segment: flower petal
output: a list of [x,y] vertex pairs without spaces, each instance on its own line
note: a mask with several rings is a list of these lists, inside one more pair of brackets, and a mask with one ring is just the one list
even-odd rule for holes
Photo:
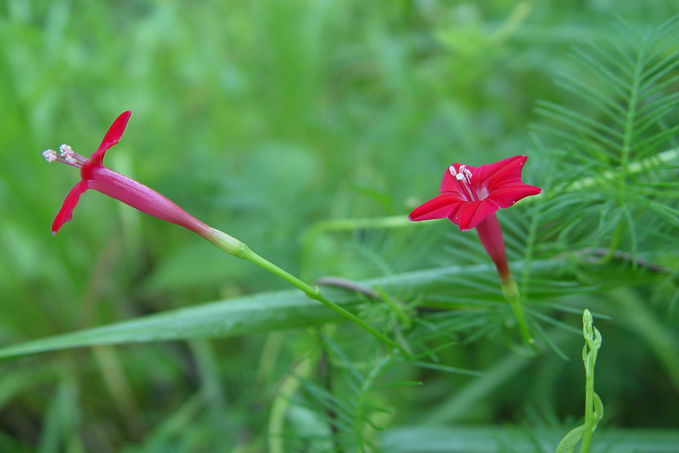
[[451,221],[459,226],[461,231],[465,231],[475,227],[489,216],[494,213],[499,209],[499,206],[490,199],[486,199],[481,201],[473,201],[461,203],[458,205],[459,209],[449,215],[448,217]]
[[84,181],[80,181],[70,190],[66,197],[62,206],[54,220],[52,226],[52,234],[56,234],[63,224],[72,219],[72,213],[79,200],[81,194],[87,190],[87,183]]
[[91,161],[97,164],[101,165],[106,151],[111,147],[117,144],[125,129],[128,121],[131,115],[131,111],[126,111],[119,115],[109,128],[100,145],[90,158]]
[[458,212],[457,211],[458,206],[465,200],[457,194],[446,193],[438,196],[426,202],[411,212],[409,216],[409,220],[414,221],[437,219],[445,218],[449,216],[452,211]]
[[479,171],[473,174],[478,175],[478,181],[491,192],[493,191],[495,186],[501,183],[511,180],[520,180],[523,166],[527,159],[526,155],[521,155],[508,158],[492,164],[481,165]]
[[489,193],[487,199],[491,200],[497,204],[501,208],[508,208],[518,201],[528,196],[536,195],[542,193],[542,189],[535,186],[525,184],[519,180],[517,181],[504,183],[497,186]]

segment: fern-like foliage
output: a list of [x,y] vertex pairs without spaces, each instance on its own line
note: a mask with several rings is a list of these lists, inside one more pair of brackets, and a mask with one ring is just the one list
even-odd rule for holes
[[633,262],[641,252],[647,256],[676,247],[676,241],[667,241],[679,228],[679,211],[677,207],[677,137],[679,126],[675,121],[679,104],[679,18],[674,17],[657,27],[640,31],[621,20],[617,23],[618,33],[612,35],[604,45],[591,44],[586,48],[574,48],[573,55],[583,72],[577,76],[565,74],[557,81],[572,97],[578,107],[567,107],[544,101],[539,103],[538,110],[549,122],[534,127],[557,141],[551,140],[542,151],[546,156],[539,163],[551,168],[549,173],[542,170],[546,195],[543,209],[535,214],[539,227],[535,232],[535,239],[551,243],[550,248],[566,250],[600,247],[617,250],[630,254]]
[[[367,453],[380,451],[377,436],[391,420],[392,414],[387,396],[397,388],[417,386],[423,384],[418,381],[395,380],[393,370],[395,366],[405,363],[401,356],[386,354],[375,344],[370,348],[363,342],[335,333],[335,335],[321,333],[319,339],[323,346],[323,351],[317,363],[318,372],[316,378],[296,376],[301,390],[293,402],[299,417],[305,420],[298,427],[311,425],[317,427],[311,432],[304,432],[291,424],[286,436],[286,451],[315,452],[352,452]],[[447,373],[479,377],[480,373],[426,360],[428,354],[424,352],[410,362],[417,367]]]
[[[538,110],[547,121],[534,127],[541,132],[537,137],[541,182],[546,194],[527,212],[531,222],[526,226],[525,264],[536,258],[563,253],[582,253],[581,259],[603,262],[617,260],[621,265],[640,270],[627,278],[645,278],[644,272],[665,274],[666,278],[656,299],[668,301],[669,310],[675,310],[679,297],[676,283],[678,270],[676,234],[679,228],[678,184],[679,154],[678,142],[679,126],[676,120],[679,107],[679,17],[674,17],[657,27],[639,30],[621,20],[616,25],[617,31],[603,45],[595,44],[573,50],[573,56],[583,71],[578,75],[562,74],[557,83],[572,96],[574,106],[568,107],[544,101],[539,103]],[[610,273],[597,281],[592,274],[585,276],[594,286],[615,275]],[[529,289],[530,274],[524,271],[523,287]]]
[[[535,126],[535,148],[524,172],[528,181],[543,188],[545,194],[524,201],[514,208],[498,213],[503,230],[508,256],[521,289],[530,325],[536,336],[558,353],[565,357],[549,339],[544,328],[554,326],[579,334],[579,330],[562,321],[562,313],[576,315],[581,311],[559,301],[566,297],[612,287],[663,281],[655,295],[673,310],[679,305],[677,285],[679,270],[677,232],[679,225],[678,187],[679,159],[677,114],[679,105],[679,17],[674,17],[659,26],[640,31],[621,20],[616,25],[617,29],[604,44],[594,44],[572,50],[581,73],[560,75],[558,82],[574,100],[568,106],[542,101],[537,108],[545,119]],[[499,291],[497,277],[490,271],[457,276],[453,273],[447,277],[447,287],[428,291],[424,303],[455,306],[461,310],[420,316],[413,338],[430,339],[438,333],[457,341],[469,341],[488,335],[500,335],[512,317]],[[481,266],[490,262],[475,235],[456,232],[447,237],[446,257],[442,265]]]
[[[608,42],[572,50],[581,73],[560,75],[558,83],[573,99],[566,106],[544,101],[537,106],[545,121],[536,125],[535,146],[524,172],[527,182],[543,187],[544,193],[498,213],[512,270],[519,284],[529,325],[538,341],[566,359],[549,332],[553,327],[582,335],[569,321],[581,315],[581,309],[563,301],[570,297],[609,288],[654,283],[655,297],[674,309],[679,305],[679,243],[675,240],[679,229],[678,191],[679,155],[679,125],[676,120],[679,107],[679,16],[659,26],[640,31],[620,20]],[[381,275],[401,279],[424,262],[431,268],[431,281],[412,290],[406,284],[363,287],[361,294],[365,296],[361,316],[393,335],[411,355],[412,363],[422,367],[451,372],[461,372],[440,360],[441,350],[488,337],[502,338],[509,345],[515,343],[514,315],[501,294],[497,273],[474,233],[418,227],[406,222],[396,225],[389,218],[373,220],[374,225],[340,223],[325,236],[327,252],[339,258],[323,271],[350,279]],[[297,403],[326,427],[321,436],[311,437],[295,433],[288,444],[292,451],[377,451],[374,435],[379,428],[375,420],[379,410],[374,394],[377,378],[402,359],[339,342],[335,336],[323,336],[332,381],[300,379],[303,397]],[[358,357],[349,356],[347,350],[360,350]]]
[[379,378],[393,365],[395,358],[391,356],[381,356],[376,349],[370,352],[360,345],[344,342],[342,346],[328,335],[322,334],[323,352],[318,362],[318,380],[297,376],[301,390],[294,402],[298,416],[305,418],[298,426],[309,426],[311,420],[317,428],[312,432],[301,432],[292,422],[286,437],[286,451],[315,452],[371,452],[378,451],[375,434],[382,430],[380,416],[392,414],[389,409],[381,406],[380,398],[374,396],[378,389],[419,384],[412,382],[395,382],[384,384],[379,382]]

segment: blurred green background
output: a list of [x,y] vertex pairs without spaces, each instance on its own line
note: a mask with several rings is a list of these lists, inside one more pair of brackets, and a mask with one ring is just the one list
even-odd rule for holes
[[[0,344],[4,345],[118,321],[168,309],[286,286],[260,269],[220,253],[198,237],[89,190],[82,198],[73,219],[53,238],[49,224],[78,175],[71,167],[46,163],[40,153],[64,143],[86,156],[95,150],[113,119],[125,109],[133,112],[124,137],[107,155],[107,165],[161,192],[201,220],[236,237],[281,267],[311,279],[337,270],[331,252],[304,270],[300,262],[300,236],[317,222],[328,219],[403,215],[435,193],[442,170],[454,160],[475,165],[526,152],[537,98],[568,105],[574,102],[552,82],[557,73],[570,70],[569,47],[606,37],[617,14],[637,24],[657,24],[679,11],[677,1],[617,2],[612,0],[550,1],[380,1],[344,0],[178,1],[1,0],[0,11]],[[1,363],[0,368],[0,451],[208,451],[240,445],[246,451],[263,451],[261,389],[252,386],[264,340],[263,335],[205,343],[144,345],[61,352]],[[217,393],[216,413],[189,425],[191,396],[206,383]],[[166,449],[153,441],[166,435],[166,429],[183,440]],[[424,256],[415,261],[392,263],[404,270],[433,264]],[[172,426],[191,426],[178,434]]]

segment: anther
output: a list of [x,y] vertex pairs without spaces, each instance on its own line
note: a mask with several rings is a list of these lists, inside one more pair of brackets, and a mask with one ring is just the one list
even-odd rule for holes
[[70,146],[66,145],[67,144],[62,144],[59,149],[62,157],[64,157],[68,162],[68,157],[73,155],[74,153]]
[[458,172],[454,175],[458,181],[463,181],[463,180],[468,184],[472,183],[471,182],[472,175],[471,171],[466,168],[466,165],[461,165]]
[[78,160],[77,159],[73,157],[72,153],[70,154],[65,154],[64,157],[65,162],[66,162],[72,165],[76,165],[78,164]]
[[[465,167],[462,171],[463,171],[467,179],[467,181],[469,184],[471,183],[472,175],[471,171]],[[463,165],[462,167],[464,167]]]
[[57,160],[57,155],[55,151],[50,149],[47,150],[42,153],[42,154],[49,163],[53,162]]

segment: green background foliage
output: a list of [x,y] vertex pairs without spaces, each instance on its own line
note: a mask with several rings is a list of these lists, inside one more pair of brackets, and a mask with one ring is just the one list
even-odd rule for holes
[[[669,44],[647,61],[614,57],[616,48],[639,50],[643,34],[679,12],[676,1],[370,1],[346,0],[178,1],[6,0],[0,6],[0,357],[10,357],[23,347],[61,349],[50,337],[114,323],[124,324],[76,335],[72,345],[98,344],[0,362],[0,452],[296,451],[396,451],[409,452],[554,451],[559,439],[579,422],[584,404],[580,320],[583,308],[590,307],[604,339],[597,365],[597,390],[607,410],[593,441],[613,452],[623,444],[644,452],[669,451],[679,435],[679,365],[676,163],[629,175],[626,166],[676,147],[676,48]],[[280,327],[318,326],[339,319],[294,290],[261,269],[219,252],[200,238],[91,191],[83,196],[72,220],[53,238],[48,227],[78,174],[64,165],[47,165],[39,153],[66,143],[85,156],[93,152],[114,117],[128,108],[133,114],[123,139],[107,156],[107,165],[163,193],[198,218],[242,240],[261,255],[310,282],[329,274],[382,287],[408,317],[411,326],[385,305],[333,288],[326,293],[393,335],[402,329],[419,363],[390,358],[367,334],[346,323],[277,332]],[[443,169],[454,161],[476,166],[518,154],[529,154],[524,180],[545,187],[545,197],[499,213],[515,275],[530,304],[530,316],[545,353],[530,361],[511,352],[507,313],[491,266],[472,232],[461,234],[447,220],[412,226],[397,219],[436,193]],[[661,76],[662,90],[638,98],[660,112],[646,131],[635,128],[573,92],[571,79],[583,82],[628,113],[630,91],[625,88],[639,67]],[[581,54],[581,48],[620,77],[621,88],[582,62]],[[602,184],[596,178],[622,166],[626,173]],[[415,311],[420,302],[454,310],[431,313]],[[642,35],[616,30],[616,15]],[[592,185],[565,193],[563,185],[592,180]],[[356,219],[374,219],[378,227],[363,228]],[[219,322],[232,311],[242,323]],[[282,422],[283,436],[267,435]],[[622,158],[626,142],[632,143],[627,161]]]

